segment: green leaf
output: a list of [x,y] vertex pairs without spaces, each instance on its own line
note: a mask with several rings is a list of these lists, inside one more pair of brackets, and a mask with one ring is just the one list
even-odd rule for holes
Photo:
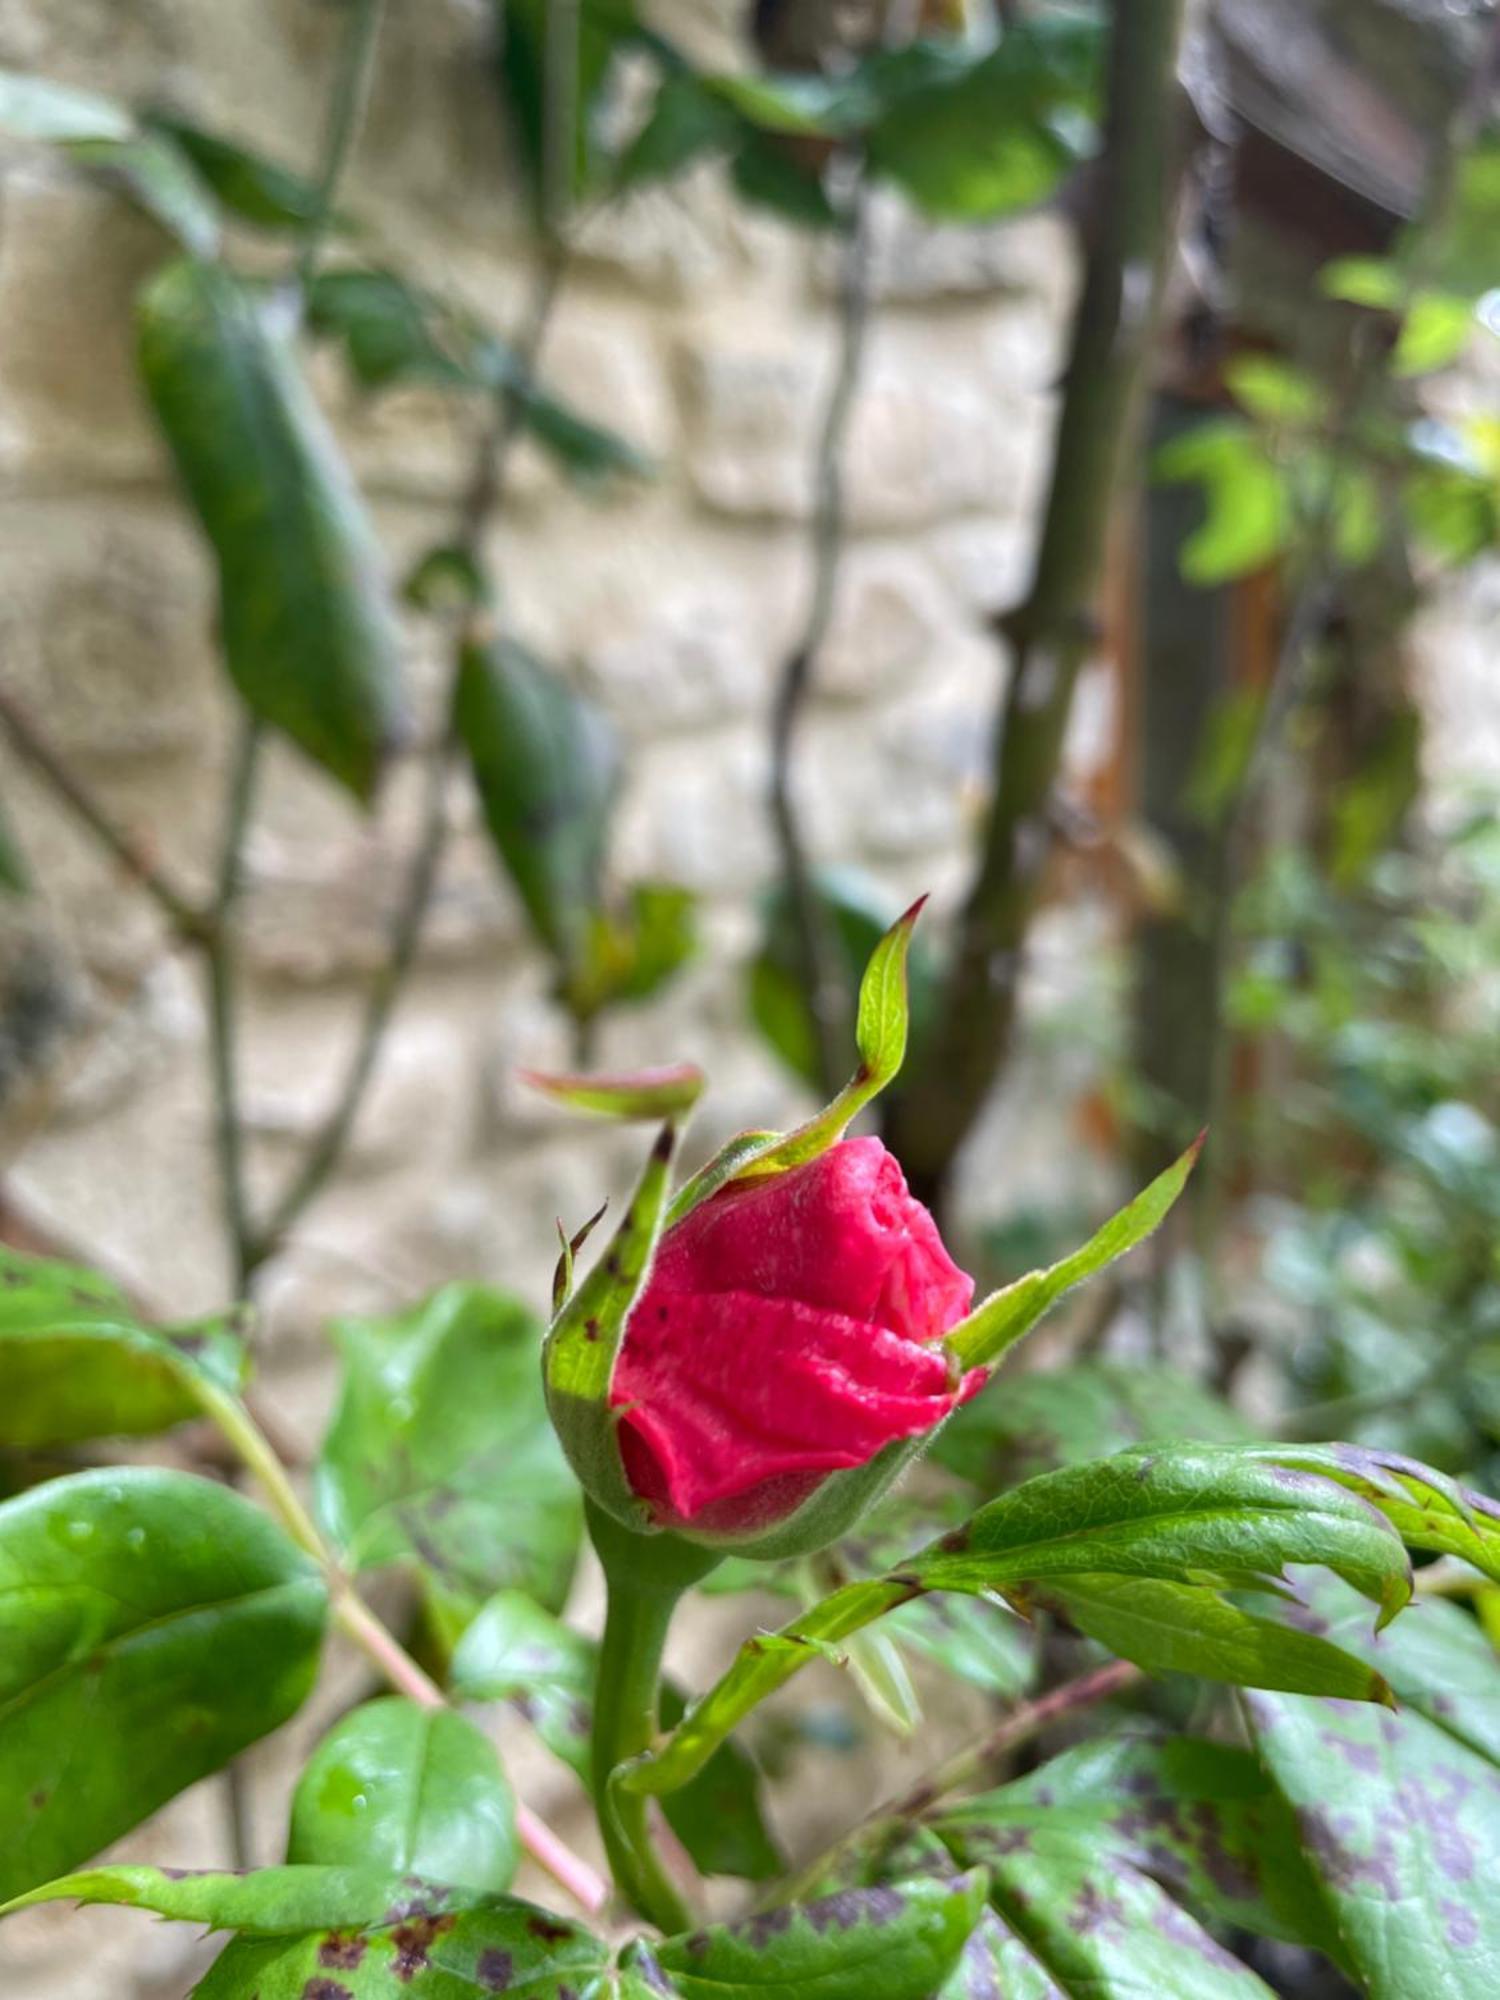
[[946,65],[919,87],[901,91],[869,127],[867,145],[871,168],[893,181],[928,215],[957,222],[993,217],[1046,199],[1066,171],[1092,150],[1096,139],[1092,118],[1097,92],[1102,41],[1096,21],[1040,18],[1010,29],[988,54]]
[[397,1920],[391,1906],[396,1903],[429,1916],[482,1897],[392,1874],[381,1867],[297,1864],[250,1871],[164,1868],[139,1865],[102,1866],[50,1881],[7,1905],[8,1910],[56,1901],[140,1908],[169,1920],[183,1921],[252,1936],[279,1937],[316,1928],[354,1926]]
[[1036,1643],[1031,1627],[1003,1606],[984,1598],[944,1595],[920,1599],[888,1614],[884,1628],[967,1684],[1009,1701],[1021,1697],[1033,1681]]
[[524,1069],[518,1072],[522,1080],[562,1105],[616,1119],[655,1121],[688,1113],[700,1097],[706,1080],[702,1069],[687,1063],[628,1073],[550,1074]]
[[58,142],[129,139],[134,130],[134,121],[124,107],[107,98],[16,71],[0,69],[0,132],[10,137]]
[[990,1905],[1000,1928],[990,1935],[992,1981],[1005,1980],[1001,1991],[1020,2000],[1138,2000],[1149,1993],[1157,2000],[1271,2000],[1271,1990],[1186,1914],[1158,1883],[1094,1837],[1092,1829],[1049,1814],[1036,1824],[991,1835],[983,1827],[944,1828],[944,1841],[961,1864],[982,1860],[990,1875]]
[[190,162],[223,206],[241,220],[264,229],[299,231],[321,213],[321,192],[314,182],[255,151],[228,140],[176,114],[152,110],[146,119],[150,128],[166,135]]
[[[482,1610],[459,1642],[452,1664],[453,1691],[464,1700],[506,1700],[524,1716],[550,1750],[587,1782],[590,1771],[593,1691],[597,1675],[597,1646],[517,1593],[500,1593]],[[669,1823],[701,1872],[768,1881],[783,1865],[762,1817],[756,1768],[738,1746],[728,1742],[714,1755],[696,1779],[664,1803]],[[662,1715],[669,1727],[680,1719],[686,1703],[670,1681],[662,1687]]]
[[369,1701],[344,1716],[318,1746],[300,1777],[293,1801],[288,1862],[381,1869],[489,1893],[509,1888],[519,1859],[514,1798],[493,1745],[474,1725],[450,1710],[423,1708],[398,1696]]
[[1473,303],[1468,297],[1426,290],[1414,297],[1403,321],[1392,359],[1392,369],[1398,377],[1414,377],[1437,371],[1459,359],[1468,344],[1475,327]]
[[454,1696],[467,1701],[510,1703],[529,1722],[548,1749],[585,1780],[589,1777],[592,1697],[597,1668],[597,1647],[520,1591],[501,1591],[488,1601],[464,1632],[454,1650],[450,1677]]
[[[783,884],[763,899],[763,942],[747,973],[750,1015],[765,1039],[794,1074],[816,1087],[819,1070],[816,1024],[807,998],[798,933],[790,897]],[[852,1016],[861,973],[892,921],[887,898],[853,870],[821,870],[813,886],[822,922],[835,954],[840,977],[849,994],[849,1011]],[[908,958],[912,1025],[919,1043],[935,997],[936,967],[921,938],[914,934]]]
[[1316,1949],[1338,1961],[1342,1950],[1317,1880],[1299,1850],[1294,1817],[1252,1753],[1242,1748],[1180,1736],[1166,1737],[1133,1723],[1077,1745],[1002,1788],[948,1809],[937,1826],[961,1834],[965,1854],[1001,1853],[1053,1825],[1096,1842],[1100,1861],[1150,1874],[1201,1920]]
[[685,2000],[801,2000],[813,1993],[821,2000],[928,2000],[953,1967],[984,1906],[984,1876],[976,1873],[948,1881],[921,1879],[870,1889],[850,1889],[804,1906],[774,1908],[739,1924],[717,1925],[649,1947],[639,1943],[626,1948],[622,1966],[659,1970]]
[[1083,1576],[1036,1593],[1035,1602],[1060,1614],[1111,1651],[1154,1674],[1181,1673],[1227,1684],[1392,1704],[1391,1689],[1378,1672],[1325,1638],[1251,1613],[1200,1587],[1139,1577]]
[[350,1567],[357,1571],[396,1561],[413,1562],[429,1599],[444,1618],[460,1626],[499,1588],[522,1587],[544,1604],[559,1607],[568,1590],[581,1532],[580,1499],[545,1417],[538,1361],[542,1328],[517,1300],[486,1287],[457,1283],[444,1287],[405,1315],[387,1319],[348,1319],[333,1329],[346,1368],[340,1399],[317,1467],[315,1492],[320,1518]]
[[652,996],[689,960],[697,946],[696,897],[681,886],[660,882],[639,882],[631,885],[624,910],[604,906],[593,912],[581,953],[568,973],[560,995],[575,1019],[588,1020],[606,1006],[639,1002]]
[[892,925],[871,954],[860,985],[856,1017],[856,1041],[859,1064],[848,1084],[824,1111],[762,1151],[750,1156],[733,1178],[747,1179],[781,1171],[820,1156],[841,1138],[851,1122],[897,1075],[905,1059],[909,1021],[907,961],[913,931],[926,899],[921,897]]
[[69,141],[65,149],[72,161],[116,185],[146,213],[163,226],[191,256],[212,259],[219,249],[221,232],[219,211],[210,191],[185,154],[165,134],[149,131],[121,139],[97,138]]
[[1368,2000],[1403,2000],[1416,1993],[1438,2000],[1489,2000],[1500,1963],[1500,1787],[1495,1764],[1427,1718],[1257,1692],[1244,1698],[1261,1758],[1297,1816],[1301,1846],[1321,1880],[1357,1979]]
[[0,1897],[14,1896],[84,1860],[292,1715],[307,1695],[315,1672],[327,1607],[324,1585],[312,1562],[257,1508],[229,1488],[173,1471],[120,1467],[54,1480],[0,1505],[0,1860]]
[[816,230],[836,228],[840,220],[821,178],[821,160],[806,161],[786,143],[753,131],[744,132],[730,162],[731,181],[738,197],[751,206],[766,209],[797,228]]
[[1123,1256],[1153,1233],[1173,1207],[1197,1161],[1206,1133],[1075,1253],[1044,1270],[1032,1272],[990,1296],[946,1336],[945,1346],[965,1368],[991,1364],[1023,1338],[1063,1294]]
[[551,667],[516,641],[501,636],[464,645],[455,704],[455,724],[470,759],[487,824],[498,855],[522,899],[537,935],[567,968],[584,950],[592,916],[600,903],[607,831],[620,779],[619,751],[614,731],[600,710],[573,692]]
[[568,405],[531,383],[517,389],[524,425],[529,435],[566,471],[578,480],[591,481],[614,475],[641,477],[653,470],[649,458],[620,435],[588,419]]
[[1003,1391],[979,1396],[958,1410],[935,1442],[934,1455],[952,1471],[989,1493],[1066,1464],[1104,1457],[1138,1443],[1174,1440],[1214,1443],[1250,1442],[1253,1433],[1240,1415],[1216,1395],[1176,1369],[1160,1364],[1086,1361],[1059,1369],[1006,1376]]
[[568,17],[569,41],[565,56],[567,89],[559,88],[555,70],[549,77],[549,40],[558,19],[546,0],[507,0],[501,21],[497,73],[518,158],[538,213],[543,211],[548,191],[549,136],[555,129],[559,104],[565,133],[572,141],[571,171],[557,195],[571,205],[608,179],[611,154],[608,112],[620,54],[640,35],[632,0],[582,0]]
[[247,1875],[139,1868],[100,1869],[50,1884],[35,1900],[73,1899],[138,1907],[167,1917],[240,1933],[194,1990],[195,2000],[391,2000],[491,2000],[498,1991],[544,2000],[602,1991],[610,1954],[604,1943],[580,1927],[511,1897],[479,1895],[365,1869],[294,1866],[259,1870]]
[[339,269],[317,272],[307,289],[307,324],[311,333],[342,342],[351,371],[363,387],[374,390],[405,382],[418,382],[442,388],[474,388],[484,380],[476,354],[479,336],[472,326],[444,309],[439,301],[387,269]]
[[1329,414],[1328,396],[1321,386],[1305,371],[1268,353],[1243,353],[1225,363],[1225,381],[1236,400],[1254,416],[1269,423],[1300,428],[1324,423]]
[[139,305],[141,370],[160,423],[219,564],[221,633],[231,676],[252,713],[282,732],[363,801],[372,794],[385,752],[401,730],[400,639],[374,534],[347,466],[298,369],[288,335],[273,326],[272,308],[219,267],[181,260],[149,284]]
[[775,1633],[749,1639],[723,1677],[663,1744],[615,1774],[623,1789],[665,1795],[692,1776],[723,1737],[806,1664],[884,1615],[930,1590],[1027,1595],[1035,1586],[1102,1574],[1200,1585],[1207,1591],[1277,1579],[1290,1564],[1315,1562],[1333,1569],[1379,1606],[1385,1623],[1410,1596],[1410,1569],[1398,1535],[1378,1511],[1334,1481],[1255,1448],[1185,1446],[1144,1449],[1038,1477],[983,1508],[964,1526],[933,1542],[885,1576],[846,1585]]
[[1393,311],[1399,309],[1406,296],[1407,280],[1398,263],[1390,260],[1365,256],[1350,256],[1334,260],[1323,268],[1319,281],[1322,289],[1329,298],[1368,307]]
[[1500,1502],[1464,1488],[1445,1475],[1400,1454],[1356,1444],[1338,1443],[1326,1445],[1284,1445],[1253,1447],[1243,1455],[1258,1462],[1279,1464],[1290,1473],[1334,1481],[1367,1500],[1390,1522],[1409,1548],[1460,1557],[1500,1583]]
[[741,123],[721,97],[706,86],[704,80],[690,73],[669,75],[661,81],[646,118],[625,149],[615,170],[616,187],[624,191],[673,177],[706,154],[728,150],[741,132]]
[[1167,442],[1155,456],[1153,472],[1161,481],[1198,483],[1202,488],[1206,517],[1183,544],[1180,557],[1181,574],[1190,582],[1208,588],[1251,573],[1274,561],[1288,545],[1295,524],[1286,473],[1266,453],[1254,430],[1241,419],[1225,418],[1205,422]]
[[204,1413],[200,1383],[234,1394],[242,1385],[246,1364],[243,1329],[236,1314],[163,1332],[141,1322],[117,1287],[95,1274],[0,1248],[0,1444],[25,1449],[79,1442],[98,1437],[151,1434]]

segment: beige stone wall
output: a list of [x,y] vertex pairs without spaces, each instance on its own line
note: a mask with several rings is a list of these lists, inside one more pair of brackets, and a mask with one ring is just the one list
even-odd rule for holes
[[[809,240],[736,211],[711,172],[599,218],[586,232],[543,358],[556,385],[653,454],[658,478],[601,500],[582,499],[529,459],[491,549],[516,629],[569,662],[625,728],[632,764],[615,850],[621,871],[675,877],[703,894],[704,957],[660,1002],[608,1025],[600,1054],[611,1062],[695,1057],[714,1077],[700,1143],[796,1112],[796,1095],[744,1026],[740,966],[755,934],[754,893],[771,871],[765,740],[770,686],[803,607],[813,437],[834,354],[829,269]],[[806,796],[817,851],[864,868],[901,895],[956,887],[999,667],[983,619],[1021,581],[1043,464],[1070,261],[1060,227],[1042,218],[970,234],[926,231],[891,213],[882,218],[876,325],[850,452],[851,555],[807,739]],[[131,210],[31,149],[0,157],[0,670],[107,802],[189,880],[202,883],[213,850],[231,718],[213,648],[211,568],[171,484],[132,375],[131,294],[166,246]],[[333,1312],[395,1306],[451,1274],[484,1274],[541,1300],[553,1257],[553,1216],[580,1217],[623,1183],[637,1140],[581,1131],[519,1091],[512,1069],[566,1057],[542,966],[456,779],[459,836],[443,874],[422,965],[401,1008],[344,1172],[263,1278],[260,1359],[266,1399],[294,1439],[315,1444],[331,1390],[320,1326]],[[204,1012],[193,966],[168,949],[150,909],[8,754],[0,785],[42,888],[36,905],[0,915],[0,1177],[29,1214],[173,1314],[213,1306],[226,1293],[204,1085]],[[377,816],[361,822],[317,775],[280,750],[271,759],[250,842],[244,1067],[258,1185],[278,1181],[334,1088],[413,818],[415,769],[395,771]],[[427,277],[513,324],[526,292],[525,256],[484,66],[484,10],[475,0],[393,0],[346,204]],[[0,61],[135,100],[159,97],[296,163],[313,156],[338,14],[315,0],[0,0]],[[447,530],[465,473],[469,427],[448,407],[408,393],[364,407],[328,372],[319,374],[397,569]],[[201,1955],[178,1929],[45,1911],[0,1931],[0,1990],[15,2000],[178,1995]],[[219,1804],[201,1788],[127,1845],[134,1855],[200,1862],[223,1850]],[[263,1849],[274,1853],[289,1770],[319,1727],[310,1715],[260,1757]],[[413,638],[413,675],[430,691],[437,665]]]

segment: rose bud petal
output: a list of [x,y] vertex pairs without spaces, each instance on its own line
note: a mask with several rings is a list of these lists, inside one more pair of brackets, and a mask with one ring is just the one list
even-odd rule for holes
[[950,1259],[928,1211],[909,1194],[898,1163],[875,1137],[845,1140],[805,1165],[728,1185],[667,1232],[626,1326],[609,1397],[620,1413],[620,1449],[628,1480],[659,1526],[753,1532],[788,1516],[832,1472],[868,1464],[887,1444],[930,1431],[982,1384],[983,1369],[954,1382],[940,1340],[969,1310],[974,1284]]

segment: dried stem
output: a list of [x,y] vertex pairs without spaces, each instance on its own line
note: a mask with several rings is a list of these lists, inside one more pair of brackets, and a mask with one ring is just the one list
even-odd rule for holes
[[814,1027],[814,1050],[820,1088],[830,1098],[843,1082],[849,1058],[849,999],[827,915],[819,899],[794,798],[792,778],[795,742],[831,621],[847,529],[842,458],[862,367],[869,312],[869,257],[867,200],[862,168],[855,164],[843,222],[839,299],[840,350],[816,453],[814,507],[811,524],[812,584],[803,632],[783,665],[773,710],[771,737],[771,807],[789,903],[800,976]]
[[1026,601],[999,623],[1013,650],[1013,668],[993,744],[994,793],[978,867],[960,920],[956,951],[935,1031],[891,1105],[889,1135],[916,1193],[931,1203],[942,1200],[957,1156],[1007,1059],[1013,1032],[1022,952],[1050,848],[1049,811],[1078,673],[1094,639],[1093,597],[1159,308],[1181,150],[1174,113],[1183,0],[1114,0],[1103,170],[1072,342],[1034,580]]

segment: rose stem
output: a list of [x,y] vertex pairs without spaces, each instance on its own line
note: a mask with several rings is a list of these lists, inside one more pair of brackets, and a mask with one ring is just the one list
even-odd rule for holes
[[691,1919],[655,1845],[650,1824],[651,1801],[643,1794],[611,1792],[609,1780],[616,1767],[652,1748],[658,1733],[658,1695],[663,1652],[673,1613],[683,1592],[717,1566],[718,1556],[667,1535],[640,1536],[617,1523],[589,1501],[586,1510],[589,1532],[603,1567],[607,1589],[607,1613],[599,1663],[592,1748],[593,1788],[601,1832],[618,1889],[639,1913],[667,1933],[687,1928]]

